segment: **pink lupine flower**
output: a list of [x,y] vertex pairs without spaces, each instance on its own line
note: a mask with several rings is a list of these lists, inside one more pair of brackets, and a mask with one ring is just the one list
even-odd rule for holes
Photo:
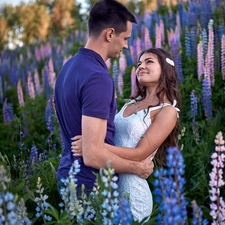
[[109,58],[105,63],[106,63],[107,68],[110,69],[111,65],[111,62]]
[[20,106],[24,106],[24,103],[23,92],[21,84],[21,80],[19,80],[17,86],[18,99],[19,103]]
[[118,86],[118,93],[121,95],[119,96],[123,96],[123,89],[124,85],[123,80],[123,74],[120,72],[118,75],[118,83],[117,88]]
[[161,44],[164,44],[165,40],[164,26],[164,23],[162,19],[160,21],[159,30],[160,28],[161,40]]
[[151,48],[152,46],[152,42],[150,38],[149,31],[149,30],[146,26],[144,29],[144,43],[145,49]]
[[122,53],[120,55],[119,61],[119,65],[120,73],[122,73],[122,76],[124,74],[127,66],[127,63],[125,55]]
[[197,46],[197,55],[198,71],[198,79],[200,82],[201,78],[201,77],[204,73],[204,58],[203,51],[202,42],[200,42]]
[[136,71],[135,67],[132,67],[131,76],[131,95],[134,95],[136,92]]
[[27,80],[28,91],[29,97],[33,99],[35,98],[35,92],[34,85],[32,79],[31,73],[29,71],[28,73],[28,82]]
[[40,85],[40,81],[39,76],[37,69],[35,69],[34,74],[34,79],[35,89],[37,94],[40,95],[42,91],[42,89]]
[[222,132],[218,132],[216,136],[215,143],[216,145],[215,150],[216,152],[212,154],[211,158],[212,158],[211,164],[213,165],[212,172],[209,174],[210,178],[210,183],[209,181],[210,191],[209,189],[211,203],[210,206],[211,211],[210,214],[213,220],[212,224],[217,225],[221,225],[225,223],[225,206],[223,198],[220,195],[220,189],[225,183],[223,180],[223,171],[222,169],[224,166],[225,157],[223,152],[225,151],[224,142],[222,134]]
[[158,24],[155,25],[156,31],[156,36],[155,47],[157,48],[161,48],[162,47],[162,43],[160,29],[158,25]]

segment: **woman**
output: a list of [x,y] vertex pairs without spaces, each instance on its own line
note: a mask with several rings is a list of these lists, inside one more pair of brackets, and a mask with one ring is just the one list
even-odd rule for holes
[[[177,119],[180,105],[180,98],[178,90],[178,85],[177,72],[171,56],[167,51],[159,48],[150,48],[141,53],[137,64],[136,75],[136,93],[122,108],[115,117],[115,125],[116,129],[115,136],[115,146],[105,145],[108,149],[121,157],[128,159],[141,161],[153,154],[156,160],[159,165],[165,165],[166,148],[175,146],[177,145],[178,123]],[[121,195],[128,193],[131,209],[134,219],[139,222],[145,218],[149,218],[151,214],[153,205],[152,196],[149,186],[146,180],[139,177],[133,174],[119,174],[119,188]],[[72,150],[75,156],[82,156],[80,136],[77,136],[72,143]]]

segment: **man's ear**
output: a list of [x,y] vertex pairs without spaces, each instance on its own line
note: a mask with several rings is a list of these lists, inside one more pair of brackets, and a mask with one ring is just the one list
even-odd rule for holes
[[114,35],[115,31],[113,28],[108,28],[106,32],[106,40],[110,42]]

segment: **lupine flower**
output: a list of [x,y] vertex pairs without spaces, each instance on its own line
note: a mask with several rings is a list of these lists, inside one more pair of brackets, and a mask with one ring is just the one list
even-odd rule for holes
[[202,43],[204,58],[206,56],[208,49],[208,38],[207,34],[206,29],[203,29],[202,32]]
[[4,99],[3,94],[3,87],[2,78],[0,75],[0,102],[2,105],[3,101],[3,97]]
[[49,75],[47,66],[46,65],[43,69],[42,74],[43,74],[43,78],[44,88],[46,95],[47,99],[50,99],[52,94],[51,87],[49,83]]
[[34,74],[34,80],[35,88],[37,95],[40,95],[42,91],[40,84],[39,75],[37,69],[35,69]]
[[7,183],[10,183],[11,181],[9,177],[7,175],[6,168],[5,170],[4,166],[0,165],[0,191],[1,189],[0,196],[0,224],[21,225],[31,225],[32,223],[27,217],[27,213],[25,205],[23,199],[19,201],[17,201],[17,197],[15,197],[12,193],[7,190]]
[[198,71],[198,79],[200,82],[201,78],[201,77],[204,73],[204,58],[203,51],[202,42],[200,42],[197,47],[197,55]]
[[134,95],[136,92],[136,71],[135,67],[132,67],[131,74],[131,95]]
[[128,199],[124,198],[123,197],[120,201],[119,207],[117,211],[116,210],[116,214],[114,220],[113,219],[114,224],[130,225],[132,223],[133,219],[132,213],[131,212],[129,203]]
[[[76,194],[76,190],[77,184],[76,185],[77,179],[75,178],[76,174],[80,172],[80,165],[78,161],[79,160],[75,160],[71,167],[69,172],[69,176],[65,179],[61,179],[61,180],[64,184],[64,187],[60,189],[60,194],[64,203],[64,207],[66,212],[70,214],[71,221],[72,220],[76,219],[76,221],[79,225],[80,222],[82,224],[84,219],[83,216],[84,210],[83,206],[79,201]],[[87,204],[88,206],[89,202],[87,200],[85,204]]]
[[191,27],[190,33],[191,47],[192,56],[196,57],[197,53],[196,48],[197,44],[196,43],[197,28],[194,26],[195,27]]
[[144,45],[145,47],[143,48],[147,49],[152,47],[152,42],[150,38],[149,31],[150,30],[146,27],[144,27]]
[[216,144],[215,151],[211,156],[211,163],[213,167],[211,173],[209,174],[210,178],[209,187],[210,185],[210,198],[211,202],[210,207],[211,211],[210,214],[213,220],[213,221],[212,225],[220,225],[225,224],[225,203],[223,197],[219,194],[221,193],[221,189],[225,184],[224,180],[223,179],[223,171],[225,159],[225,153],[224,155],[225,149],[224,142],[222,132],[218,132],[216,136],[215,143]]
[[36,163],[38,163],[39,160],[38,155],[38,151],[37,147],[33,144],[31,149],[30,152],[30,158],[31,162]]
[[29,71],[28,76],[27,84],[29,97],[33,99],[35,98],[35,92],[34,85],[32,79],[31,73]]
[[183,225],[181,224],[186,224],[187,214],[186,208],[187,202],[184,196],[184,189],[185,179],[183,178],[185,165],[184,164],[184,160],[181,153],[177,147],[167,148],[167,152],[166,161],[167,168],[161,168],[155,171],[154,174],[156,178],[153,183],[154,187],[155,202],[159,203],[159,213],[156,217],[157,225],[161,224],[170,225],[178,224]]
[[190,57],[192,52],[191,51],[191,43],[190,34],[187,27],[186,26],[185,39],[185,49],[186,57]]
[[[115,173],[114,169],[110,168],[110,165],[108,164],[106,169],[101,168],[99,172],[99,175],[101,179],[100,182],[99,180],[101,189],[100,190],[102,195],[106,197],[102,201],[100,211],[102,218],[102,223],[100,223],[104,225],[108,225],[112,224],[119,206],[119,201],[118,197],[119,195],[117,190],[118,188],[117,182],[118,178],[115,174]],[[98,192],[95,193],[98,194]]]
[[192,209],[193,210],[192,214],[193,216],[192,221],[192,225],[207,225],[208,223],[209,222],[205,219],[202,219],[202,211],[199,207],[196,201],[194,199],[191,203]]
[[160,29],[158,25],[158,24],[155,25],[156,31],[156,36],[155,47],[157,48],[161,48],[162,47],[162,43]]
[[115,61],[113,62],[112,71],[112,75],[115,85],[115,87],[118,91],[118,78],[119,72],[118,65],[117,61]]
[[17,91],[19,104],[20,106],[24,106],[24,103],[23,92],[21,84],[21,80],[20,79],[17,85]]
[[203,100],[202,98],[203,104],[205,115],[207,119],[211,119],[212,117],[212,106],[211,93],[211,89],[210,84],[207,78],[204,78],[202,82],[202,88]]
[[221,65],[222,79],[225,80],[225,35],[222,36],[221,45]]
[[194,90],[193,90],[190,95],[191,105],[191,109],[192,125],[192,129],[194,134],[194,138],[196,142],[197,143],[198,143],[200,139],[198,131],[198,124],[196,122],[196,118],[198,114],[198,100],[196,96],[195,95]]
[[211,18],[208,25],[208,30],[209,34],[208,39],[208,49],[207,53],[208,63],[207,61],[208,69],[208,73],[210,76],[210,85],[214,86],[215,82],[214,73],[214,40],[213,23],[214,22]]
[[7,99],[6,98],[3,104],[3,119],[5,124],[8,123],[13,120],[14,116],[12,104],[11,103],[7,103]]
[[48,209],[49,209],[49,204],[46,200],[48,199],[48,197],[47,195],[43,195],[44,191],[44,188],[42,186],[41,179],[42,178],[38,177],[36,193],[37,193],[40,195],[34,199],[34,203],[35,201],[37,205],[36,210],[36,216],[38,219],[41,215],[42,217],[44,221],[44,222],[49,221],[53,218],[52,217],[47,215],[46,215],[44,211]]

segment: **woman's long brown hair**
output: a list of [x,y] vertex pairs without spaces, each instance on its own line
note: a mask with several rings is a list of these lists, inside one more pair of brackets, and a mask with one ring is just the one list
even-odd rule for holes
[[[146,50],[145,50],[140,54],[139,58],[139,60],[142,55],[146,53],[150,53],[156,55],[158,59],[159,65],[160,63],[162,73],[160,77],[159,84],[156,90],[156,95],[158,99],[158,104],[154,105],[149,105],[148,108],[155,106],[160,105],[165,97],[173,104],[173,101],[176,99],[177,103],[176,107],[180,109],[181,105],[181,101],[179,92],[178,87],[178,79],[176,67],[169,64],[166,60],[166,58],[173,60],[172,56],[166,51],[160,48],[151,48]],[[157,153],[155,157],[156,161],[159,165],[165,165],[166,163],[166,148],[171,147],[178,146],[177,140],[179,125],[178,121],[177,120],[175,127],[158,149]],[[142,86],[138,81],[136,76],[136,93],[130,98],[136,100],[140,96],[143,100],[146,96],[146,87]]]

